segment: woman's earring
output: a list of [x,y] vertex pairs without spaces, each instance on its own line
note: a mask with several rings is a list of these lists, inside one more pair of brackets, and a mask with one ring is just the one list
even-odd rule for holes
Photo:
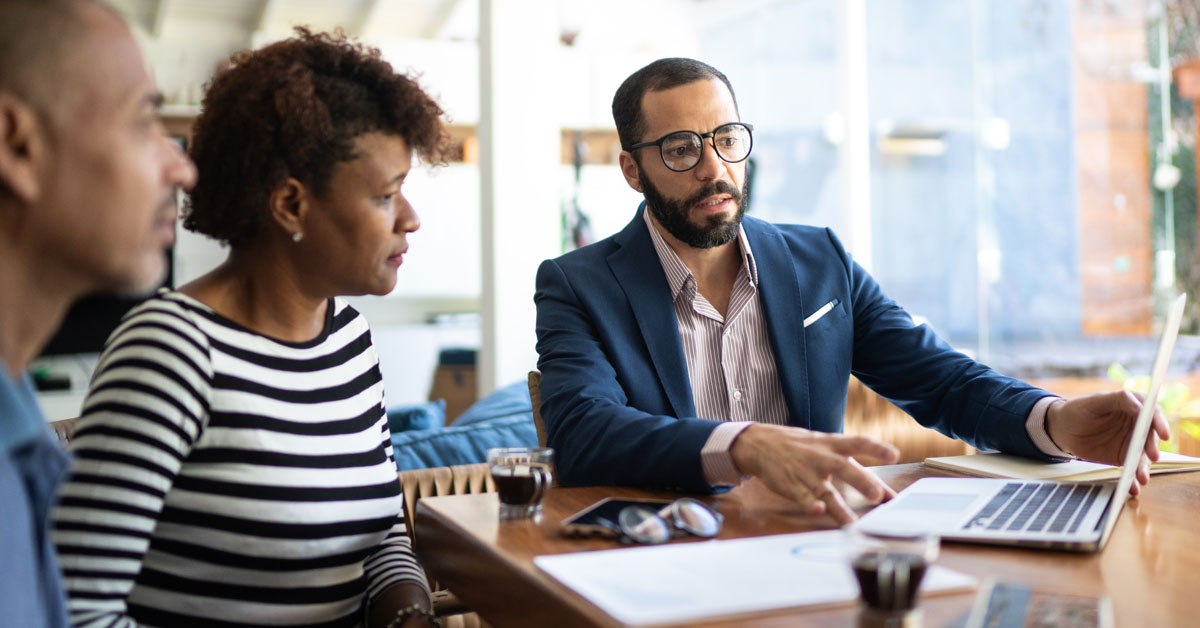
[[303,239],[303,233],[301,232],[297,232],[292,235],[292,238],[293,242],[298,243]]

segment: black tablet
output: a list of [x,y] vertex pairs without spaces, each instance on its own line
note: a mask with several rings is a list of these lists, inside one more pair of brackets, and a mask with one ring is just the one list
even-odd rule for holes
[[670,500],[610,498],[599,501],[563,520],[561,527],[562,534],[569,536],[598,536],[615,538],[621,536],[618,521],[619,513],[625,508],[631,506],[642,506],[658,511],[670,504]]

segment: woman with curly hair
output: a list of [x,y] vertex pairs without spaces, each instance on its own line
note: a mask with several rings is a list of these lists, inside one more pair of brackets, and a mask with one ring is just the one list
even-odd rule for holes
[[75,626],[429,626],[429,588],[409,544],[383,403],[382,381],[367,322],[339,296],[390,293],[418,218],[402,192],[415,153],[426,162],[441,163],[449,142],[438,105],[412,80],[397,73],[372,49],[300,28],[297,37],[237,57],[233,67],[212,81],[196,124],[191,154],[200,175],[185,212],[185,227],[230,244],[225,264],[175,291],[164,291],[131,312],[111,337],[98,365],[72,444],[77,463],[55,513],[54,531]]

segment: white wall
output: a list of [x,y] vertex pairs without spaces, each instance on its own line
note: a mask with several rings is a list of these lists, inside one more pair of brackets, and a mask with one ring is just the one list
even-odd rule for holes
[[229,28],[228,24],[218,21],[165,19],[160,37],[155,38],[134,22],[133,29],[160,89],[170,104],[198,104],[203,94],[203,89],[220,61],[239,51],[250,47],[251,41],[243,31]]
[[372,336],[379,356],[385,389],[385,406],[390,407],[418,402],[428,399],[439,351],[443,348],[456,347],[479,347],[480,333],[477,321],[462,324],[430,325],[372,325]]

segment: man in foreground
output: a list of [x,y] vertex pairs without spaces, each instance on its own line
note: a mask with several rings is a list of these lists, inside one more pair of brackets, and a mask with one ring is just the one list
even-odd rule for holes
[[5,625],[65,627],[65,606],[47,520],[58,482],[65,477],[68,460],[50,435],[25,370],[54,333],[73,301],[92,292],[142,292],[160,283],[166,270],[165,252],[174,241],[176,189],[192,185],[196,174],[190,162],[166,135],[157,114],[161,99],[129,29],[108,6],[89,0],[0,0],[0,401],[0,607]]

